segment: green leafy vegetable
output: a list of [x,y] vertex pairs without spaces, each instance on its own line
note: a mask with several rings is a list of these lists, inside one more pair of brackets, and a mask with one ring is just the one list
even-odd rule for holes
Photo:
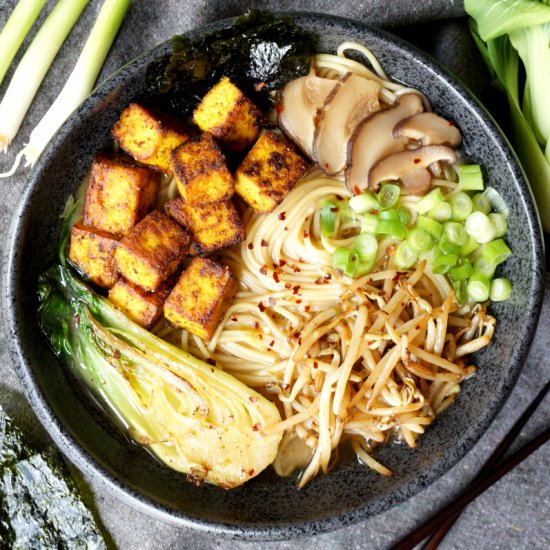
[[312,35],[295,25],[289,16],[276,16],[265,12],[253,11],[239,18],[231,25],[206,36],[195,45],[187,37],[175,36],[173,40],[173,54],[157,60],[149,66],[147,74],[147,93],[165,108],[178,114],[189,115],[210,88],[223,76],[227,76],[257,104],[265,109],[269,101],[268,93],[282,87],[290,80],[309,73],[311,55],[314,51],[314,40]]
[[[275,459],[281,432],[264,434],[261,430],[280,421],[280,415],[274,404],[230,375],[200,360],[162,340],[129,320],[104,298],[96,294],[77,278],[64,260],[62,251],[60,265],[55,265],[39,277],[40,324],[49,338],[54,351],[123,423],[135,441],[146,446],[161,460],[174,469],[188,474],[189,479],[198,484],[205,481],[227,488],[238,486],[258,474]],[[61,240],[63,252],[66,243],[67,227]]]
[[550,111],[547,106],[547,98],[550,92],[550,7],[546,1],[524,0],[465,0],[465,9],[472,18],[471,30],[478,47],[498,86],[506,93],[510,109],[514,145],[528,178],[539,212],[544,229],[550,232],[550,144]]

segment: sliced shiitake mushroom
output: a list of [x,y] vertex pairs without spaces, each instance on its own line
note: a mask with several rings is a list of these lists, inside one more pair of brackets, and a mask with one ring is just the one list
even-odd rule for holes
[[393,129],[400,120],[421,112],[424,108],[419,94],[411,94],[402,95],[396,105],[373,114],[362,122],[357,128],[355,133],[348,143],[347,158],[346,183],[349,189],[353,190],[357,187],[362,190],[368,186],[368,177],[372,168],[379,160],[399,151],[403,151],[410,139],[404,136],[393,137]]
[[347,144],[359,124],[372,113],[380,109],[379,99],[380,85],[376,82],[348,72],[341,80],[341,85],[335,89],[327,98],[324,106],[319,115],[315,132],[313,152],[315,160],[326,174],[333,175],[343,170],[346,164],[347,150]]
[[389,180],[401,180],[403,188],[411,194],[423,194],[429,189],[431,182],[431,177],[427,167],[431,164],[439,161],[443,161],[452,164],[456,161],[456,153],[448,147],[439,145],[427,145],[414,150],[408,150],[395,153],[379,161],[372,169],[369,175],[369,186],[371,190],[377,191],[381,182]]
[[424,112],[404,119],[395,125],[393,132],[394,137],[404,136],[419,141],[423,145],[446,145],[453,148],[457,148],[461,141],[461,134],[457,127],[451,122],[432,112]]
[[323,78],[311,74],[291,81],[286,85],[281,95],[281,100],[278,118],[279,125],[288,138],[302,150],[309,158],[313,161],[313,142],[315,131],[315,124],[318,111],[323,107],[328,96],[339,82],[335,80]]

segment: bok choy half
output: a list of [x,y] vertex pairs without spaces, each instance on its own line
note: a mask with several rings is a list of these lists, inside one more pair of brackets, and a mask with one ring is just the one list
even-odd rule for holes
[[41,275],[39,282],[39,319],[55,353],[125,426],[133,439],[146,447],[163,462],[176,470],[186,473],[189,479],[196,484],[211,483],[228,489],[240,485],[258,474],[274,461],[282,432],[263,434],[264,427],[281,422],[280,414],[274,404],[230,375],[188,354],[138,326],[80,280],[64,259],[69,223],[61,240],[60,262]]

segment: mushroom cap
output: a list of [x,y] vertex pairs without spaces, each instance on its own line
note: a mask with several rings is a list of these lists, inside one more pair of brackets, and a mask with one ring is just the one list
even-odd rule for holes
[[362,190],[368,186],[368,177],[372,168],[378,161],[396,152],[403,151],[409,142],[409,138],[402,136],[394,138],[393,129],[400,120],[421,112],[423,108],[422,100],[418,94],[411,93],[403,95],[395,105],[389,108],[376,112],[362,122],[358,127],[348,143],[346,179],[346,183],[349,189],[358,188]]
[[379,99],[380,85],[376,82],[348,72],[341,80],[341,85],[334,88],[331,94],[327,97],[324,105],[318,116],[315,132],[313,151],[315,159],[323,171],[328,175],[333,175],[343,170],[346,164],[347,150],[348,143],[358,125],[367,117],[380,109]]
[[402,120],[396,124],[393,130],[394,137],[404,136],[416,140],[420,141],[422,145],[445,145],[455,148],[461,143],[461,134],[457,127],[451,122],[432,112],[424,112],[409,117]]
[[388,156],[377,163],[369,173],[369,186],[371,190],[377,191],[381,182],[387,180],[401,180],[403,188],[413,194],[422,194],[421,190],[426,187],[427,178],[431,181],[431,176],[427,168],[431,164],[439,161],[443,161],[453,164],[456,160],[456,154],[451,148],[440,145],[428,145],[417,149],[398,152]]

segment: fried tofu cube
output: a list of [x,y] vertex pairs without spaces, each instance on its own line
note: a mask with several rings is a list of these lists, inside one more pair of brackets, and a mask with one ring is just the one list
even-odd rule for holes
[[307,169],[307,164],[294,147],[289,144],[282,138],[272,132],[264,132],[260,137],[237,169],[235,176],[235,190],[257,213],[269,213],[278,205],[301,178]]
[[171,290],[172,286],[169,282],[165,282],[154,292],[148,292],[121,277],[109,291],[108,298],[112,303],[132,320],[141,326],[148,329],[158,321],[163,312],[163,308],[164,302]]
[[183,273],[165,302],[164,307],[165,318],[174,325],[196,335],[204,340],[210,340],[228,308],[237,290],[237,281],[230,268],[208,259],[195,257]]
[[125,234],[149,212],[154,208],[161,182],[161,174],[143,166],[136,166],[119,157],[105,153],[100,153],[95,158],[91,168],[84,206],[83,221],[85,225],[121,236]]
[[183,126],[181,122],[172,117],[153,108],[148,108],[137,103],[131,103],[127,108],[123,110],[118,120],[112,128],[112,137],[124,151],[140,162],[151,166],[163,172],[171,174],[171,151],[191,137],[191,132]]
[[194,112],[193,120],[203,132],[209,132],[221,143],[230,150],[236,152],[243,151],[253,143],[259,133],[261,116],[260,111],[250,99],[242,93],[240,89],[232,83],[228,77],[223,77],[217,84],[210,89]]
[[114,256],[119,242],[116,236],[107,232],[86,227],[81,221],[74,224],[72,228],[71,233],[69,252],[69,257],[72,263],[79,268],[90,281],[99,286],[105,288],[109,288],[114,285],[118,277],[114,263]]
[[120,274],[131,282],[147,291],[152,292],[158,289],[162,282],[169,278],[180,266],[188,251],[190,242],[190,235],[178,224],[168,216],[158,211],[153,211],[142,220],[121,239],[115,253],[115,265]]
[[234,193],[234,184],[232,175],[227,167],[225,158],[211,134],[204,133],[199,136],[191,138],[172,151],[172,169],[179,192],[189,204],[202,206],[206,204],[229,199]]
[[210,204],[200,207],[189,205],[182,197],[166,202],[165,207],[166,212],[180,224],[187,228],[192,235],[192,240],[190,248],[190,255],[202,254],[241,243],[246,237],[245,231],[238,213],[233,203],[229,200]]

